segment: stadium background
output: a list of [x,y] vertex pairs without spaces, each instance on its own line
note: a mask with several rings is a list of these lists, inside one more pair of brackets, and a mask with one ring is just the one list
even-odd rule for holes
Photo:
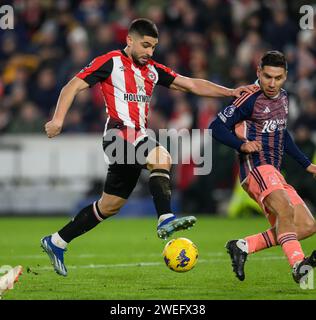
[[[289,63],[288,79],[285,86],[290,95],[290,127],[298,143],[309,156],[313,158],[316,124],[316,32],[312,30],[301,30],[299,26],[299,7],[309,1],[276,1],[242,0],[230,1],[208,0],[192,1],[184,0],[162,1],[110,1],[92,0],[80,1],[18,0],[10,2],[14,8],[14,30],[2,30],[0,40],[0,214],[73,214],[78,208],[99,195],[102,190],[105,171],[101,146],[101,138],[106,115],[103,101],[98,86],[80,93],[69,112],[61,136],[53,140],[46,140],[43,128],[46,121],[50,119],[61,89],[71,77],[96,56],[118,48],[124,48],[127,29],[130,22],[137,17],[147,17],[156,23],[160,32],[159,44],[154,55],[156,60],[187,76],[207,79],[229,87],[252,83],[256,80],[255,71],[261,56],[268,48],[284,51]],[[239,215],[246,212],[247,206],[238,206],[246,196],[235,189],[235,198],[227,209],[236,180],[237,170],[235,152],[213,141],[213,169],[211,174],[206,176],[193,176],[194,164],[178,165],[173,168],[174,209],[178,212]],[[206,128],[217,112],[229,100],[203,98],[157,87],[151,105],[149,127],[155,130],[162,128]],[[134,215],[153,214],[154,210],[147,187],[145,171],[127,207],[123,209],[121,214]],[[286,176],[311,203],[315,204],[316,192],[312,181],[303,171],[291,161],[286,161]]]

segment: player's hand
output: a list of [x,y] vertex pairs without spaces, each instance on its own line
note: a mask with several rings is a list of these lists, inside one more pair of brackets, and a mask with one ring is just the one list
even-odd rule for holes
[[313,174],[313,176],[316,180],[316,165],[314,164],[310,164],[306,169],[306,171],[312,174]]
[[239,98],[242,94],[243,92],[248,93],[253,93],[258,87],[257,85],[253,84],[252,85],[244,86],[239,87],[235,89],[232,89],[232,93],[231,95],[237,98]]
[[60,134],[62,127],[62,123],[59,123],[61,122],[55,120],[51,120],[45,124],[45,130],[48,137],[48,138],[52,138]]
[[256,141],[247,141],[241,145],[240,151],[244,153],[249,153],[258,152],[262,150],[262,144],[260,142]]

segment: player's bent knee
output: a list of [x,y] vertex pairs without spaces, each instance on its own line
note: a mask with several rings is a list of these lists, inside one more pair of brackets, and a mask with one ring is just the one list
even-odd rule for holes
[[304,224],[304,226],[300,229],[302,229],[302,233],[303,232],[307,235],[305,236],[310,236],[316,233],[316,225],[315,221],[309,221]]
[[161,146],[156,148],[151,151],[147,158],[147,167],[150,171],[154,169],[161,169],[170,170],[172,164],[172,160],[171,156],[167,150],[163,147],[162,148]]
[[314,223],[304,223],[306,224],[301,224],[296,226],[296,232],[299,240],[302,240],[311,236],[316,233],[316,224]]

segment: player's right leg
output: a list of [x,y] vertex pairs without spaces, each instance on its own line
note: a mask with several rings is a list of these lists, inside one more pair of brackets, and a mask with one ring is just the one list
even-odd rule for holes
[[158,145],[150,151],[146,159],[147,167],[150,172],[149,183],[150,192],[151,192],[158,217],[157,234],[159,238],[166,239],[177,231],[189,229],[195,224],[196,220],[195,216],[187,216],[178,218],[171,210],[171,188],[170,179],[171,157],[167,150],[160,145]]

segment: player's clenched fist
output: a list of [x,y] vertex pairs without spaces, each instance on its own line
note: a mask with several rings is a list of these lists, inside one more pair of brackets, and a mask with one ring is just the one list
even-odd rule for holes
[[45,124],[45,130],[48,137],[48,138],[52,138],[56,136],[61,133],[62,125],[60,123],[54,120],[51,120]]
[[241,149],[240,147],[241,152],[245,153],[249,153],[258,152],[262,150],[262,144],[260,142],[256,141],[248,141],[241,145]]

